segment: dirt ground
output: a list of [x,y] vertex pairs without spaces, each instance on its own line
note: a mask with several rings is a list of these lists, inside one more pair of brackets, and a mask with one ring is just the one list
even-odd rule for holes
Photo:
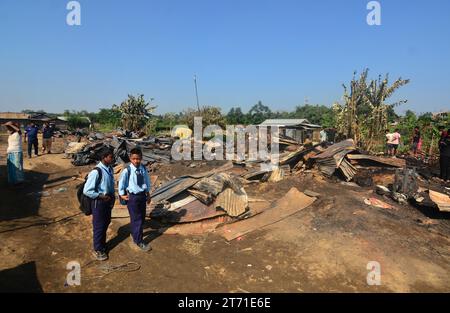
[[[308,189],[320,193],[318,200],[307,208],[283,220],[230,242],[213,233],[196,236],[159,234],[146,227],[146,235],[154,248],[149,254],[136,251],[129,246],[128,218],[115,218],[108,232],[110,259],[103,263],[93,261],[91,254],[92,240],[91,218],[80,214],[75,195],[77,180],[51,188],[44,189],[44,184],[56,183],[84,171],[90,167],[74,167],[60,154],[45,155],[24,160],[28,184],[20,189],[7,187],[5,162],[6,136],[0,138],[0,291],[73,292],[423,292],[450,292],[450,216],[428,209],[419,209],[409,205],[402,206],[390,200],[383,199],[395,208],[391,210],[367,206],[363,200],[370,196],[379,197],[369,188],[353,187],[325,178],[314,172],[288,178],[278,183],[262,183],[246,190],[251,197],[273,200],[280,198],[293,186],[301,191]],[[65,268],[70,260],[81,263],[81,286],[68,286],[64,282],[69,271]],[[133,272],[116,272],[103,276],[100,266],[106,264],[115,265],[137,261],[141,268]],[[179,164],[158,168],[161,179],[199,170]],[[366,278],[369,272],[367,265],[372,260],[381,264],[381,286],[368,286]],[[49,195],[38,195],[43,191],[48,191]]]

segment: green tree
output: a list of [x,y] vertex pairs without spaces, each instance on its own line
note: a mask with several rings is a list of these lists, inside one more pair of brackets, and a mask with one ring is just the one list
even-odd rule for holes
[[121,113],[122,127],[128,130],[133,131],[139,131],[143,129],[147,123],[147,120],[151,117],[151,113],[156,109],[156,106],[151,106],[150,102],[146,102],[142,93],[136,97],[132,95],[128,95],[128,99],[122,102],[119,106],[113,104],[113,109],[117,110]]
[[232,107],[226,116],[227,123],[230,124],[234,125],[245,124],[246,122],[246,117],[244,113],[242,111],[240,107],[235,107],[237,108]]
[[314,124],[318,124],[327,127],[333,127],[333,115],[332,108],[322,105],[313,105],[305,104],[307,105],[297,106],[291,116],[294,118],[303,118]]
[[47,113],[44,110],[40,109],[39,110],[25,109],[26,110],[22,110],[21,113],[27,114],[42,113]]
[[281,111],[275,111],[277,112],[273,112],[272,111],[271,118],[276,119],[286,119],[293,118],[292,113],[293,112]]
[[272,117],[272,113],[269,107],[264,105],[263,105],[261,101],[257,101],[259,102],[253,106],[249,111],[247,114],[247,123],[256,125],[262,123],[263,121]]
[[223,128],[226,126],[226,119],[221,113],[220,107],[210,106],[204,106],[200,108],[200,112],[198,109],[189,108],[183,112],[182,117],[181,115],[180,122],[183,124],[188,125],[189,128],[193,129],[194,125],[194,117],[202,117],[202,126],[205,127],[209,125],[217,125]]
[[336,103],[333,107],[336,118],[338,131],[347,138],[352,138],[364,148],[370,150],[377,144],[384,142],[383,133],[388,124],[388,112],[396,106],[406,102],[406,100],[401,100],[397,102],[388,104],[386,102],[393,94],[397,89],[409,83],[409,80],[404,80],[399,78],[390,85],[389,84],[388,73],[383,80],[379,75],[378,80],[367,81],[368,69],[365,69],[361,74],[359,79],[355,79],[356,71],[351,81],[349,90],[344,84],[344,105]]
[[68,115],[67,122],[69,129],[72,129],[89,127],[91,123],[90,122],[87,118],[76,114],[73,114],[69,116]]
[[94,121],[103,125],[109,125],[115,128],[121,125],[121,117],[122,115],[120,111],[116,109],[113,109],[101,108],[97,114],[95,116],[93,120]]

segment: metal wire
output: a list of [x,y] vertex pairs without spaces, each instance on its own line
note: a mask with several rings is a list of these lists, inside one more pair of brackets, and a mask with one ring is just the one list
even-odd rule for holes
[[108,264],[102,265],[98,267],[105,275],[115,272],[131,272],[136,271],[140,269],[141,265],[135,262],[126,262],[128,263],[118,264],[120,265]]
[[[101,265],[97,267],[103,274],[104,275],[92,276],[88,277],[84,276],[83,278],[84,280],[97,279],[105,277],[105,276],[115,272],[131,272],[138,271],[141,267],[140,263],[134,262],[128,262],[126,263],[120,264],[114,265],[116,264],[107,264]],[[96,261],[90,261],[82,267],[86,267]]]

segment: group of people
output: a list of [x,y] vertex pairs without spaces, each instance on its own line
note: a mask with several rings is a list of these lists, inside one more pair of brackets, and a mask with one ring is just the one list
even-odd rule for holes
[[395,157],[397,153],[398,147],[400,143],[401,136],[399,132],[399,129],[394,129],[396,130],[392,133],[387,130],[385,131],[386,143],[386,151],[388,156],[390,156]]
[[[398,129],[394,129],[396,130],[392,133],[388,130],[385,131],[386,143],[386,151],[388,156],[393,156],[393,157],[397,155],[398,148],[400,144],[401,136]],[[413,131],[411,142],[411,152],[416,158],[421,149],[422,142],[420,130],[418,126],[416,126]]]
[[[31,158],[32,156],[32,151],[34,147],[34,152],[35,156],[38,156],[38,145],[39,147],[38,139],[39,127],[35,123],[31,122],[25,129],[25,142],[27,142],[27,147],[28,157]],[[51,147],[54,140],[54,126],[45,121],[42,128],[42,136],[43,140],[42,147],[42,153],[46,152],[51,155]]]
[[[7,163],[8,183],[12,185],[19,185],[24,181],[23,166],[22,136],[22,132],[18,123],[8,122],[4,124],[9,134],[8,138],[7,157]],[[25,134],[24,139],[28,146],[27,149],[29,159],[32,157],[32,151],[34,147],[34,154],[38,157],[38,138],[39,128],[35,123],[30,123],[25,129]],[[43,139],[42,152],[51,153],[51,149],[54,133],[54,127],[48,123],[45,122],[42,128],[42,135]]]
[[[443,126],[439,127],[440,135],[439,143],[440,163],[440,178],[445,181],[450,181],[450,129],[446,130]],[[397,150],[400,143],[401,136],[398,129],[395,129],[394,133],[390,133],[389,130],[385,130],[386,138],[386,145],[387,155],[391,156],[395,156],[397,154]],[[416,158],[421,151],[422,141],[420,129],[417,125],[413,131],[411,142],[411,152]]]
[[[113,151],[106,149],[101,152],[101,160],[96,167],[89,174],[83,189],[83,194],[91,199],[93,231],[93,239],[94,257],[100,261],[108,260],[108,251],[106,243],[106,234],[111,221],[111,213],[116,199],[115,192],[115,184],[112,165],[114,161]],[[143,229],[146,211],[146,204],[150,202],[150,179],[146,168],[141,164],[142,160],[142,150],[135,148],[130,151],[130,165],[122,171],[118,184],[118,192],[121,203],[126,203],[130,215],[131,235],[133,242],[133,247],[145,252],[152,250],[150,245],[144,242],[143,237]]]
[[[112,166],[114,162],[113,150],[106,149],[100,155],[101,159],[94,170],[90,171],[83,189],[83,194],[91,199],[94,254],[97,260],[108,260],[108,252],[106,244],[106,233],[111,221],[111,212],[115,202],[115,184]],[[130,215],[131,235],[135,247],[144,252],[152,250],[150,246],[143,241],[143,232],[146,210],[146,204],[150,202],[150,180],[147,170],[142,164],[142,150],[135,148],[130,151],[130,165],[122,171],[118,184],[120,202],[126,204]],[[22,132],[19,124],[12,122],[8,122],[4,125],[8,131],[7,165],[8,181],[11,185],[18,185],[24,181],[22,141]],[[34,147],[34,153],[38,156],[38,134],[39,128],[34,124],[29,124],[25,130],[25,140],[28,144],[28,156],[31,157],[31,153]],[[53,128],[46,123],[42,129],[43,139],[43,151],[51,152],[51,145],[53,134]]]

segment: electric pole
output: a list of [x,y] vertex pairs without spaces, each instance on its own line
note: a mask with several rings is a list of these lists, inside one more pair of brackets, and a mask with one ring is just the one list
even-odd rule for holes
[[200,112],[199,100],[198,95],[197,82],[197,78],[195,74],[194,76],[194,83],[195,87],[196,99],[197,104],[198,112]]

